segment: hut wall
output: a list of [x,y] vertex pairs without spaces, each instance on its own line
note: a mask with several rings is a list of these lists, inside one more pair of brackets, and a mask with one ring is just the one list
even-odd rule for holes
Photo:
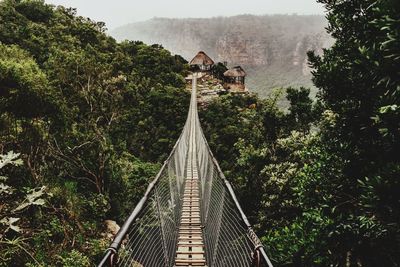
[[213,65],[198,65],[201,71],[210,71],[212,66]]
[[225,82],[231,84],[240,84],[244,85],[245,83],[245,77],[225,77]]
[[246,89],[244,84],[233,82],[235,83],[225,82],[223,88],[231,92],[243,92],[247,91],[244,89]]

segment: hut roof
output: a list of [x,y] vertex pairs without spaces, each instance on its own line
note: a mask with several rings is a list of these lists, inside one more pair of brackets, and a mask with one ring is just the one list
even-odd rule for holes
[[213,65],[214,63],[214,62],[205,52],[201,51],[190,61],[190,65]]
[[228,70],[225,73],[224,71],[224,76],[227,77],[244,77],[246,76],[246,72],[239,66],[237,66],[233,68]]

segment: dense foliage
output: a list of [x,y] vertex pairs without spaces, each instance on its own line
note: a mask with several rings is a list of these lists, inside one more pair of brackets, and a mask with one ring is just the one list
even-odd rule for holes
[[5,0],[0,3],[0,173],[0,266],[85,266],[97,261],[110,241],[106,236],[104,220],[111,219],[121,223],[141,196],[149,181],[158,170],[160,160],[165,158],[179,135],[184,122],[189,99],[184,89],[184,75],[187,69],[186,62],[180,56],[173,56],[159,45],[148,46],[140,42],[117,42],[106,35],[104,25],[76,15],[76,10],[47,5],[42,1]]
[[253,99],[253,103],[239,101],[233,97],[221,99],[204,112],[203,117],[210,143],[237,190],[246,211],[256,225],[270,256],[277,266],[400,266],[400,156],[400,118],[399,114],[400,80],[400,2],[393,0],[370,1],[336,0],[320,0],[328,10],[329,32],[337,40],[332,48],[325,50],[322,58],[310,52],[309,57],[313,69],[314,84],[319,88],[318,103],[313,105],[306,89],[287,89],[287,97],[290,103],[288,114],[283,114],[268,103]]

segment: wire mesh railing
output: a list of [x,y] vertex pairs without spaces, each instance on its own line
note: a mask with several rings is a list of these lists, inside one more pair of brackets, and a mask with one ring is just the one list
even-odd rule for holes
[[238,266],[242,267],[251,266],[272,266],[260,241],[252,229],[237,200],[230,183],[227,181],[209,147],[202,131],[198,117],[196,91],[197,80],[194,76],[192,83],[192,96],[187,120],[181,135],[157,176],[149,186],[144,196],[121,228],[99,266],[131,266],[140,267],[175,266],[175,261],[182,208],[183,190],[187,167],[190,141],[195,148],[199,180],[200,210],[206,262],[208,267],[227,266]]

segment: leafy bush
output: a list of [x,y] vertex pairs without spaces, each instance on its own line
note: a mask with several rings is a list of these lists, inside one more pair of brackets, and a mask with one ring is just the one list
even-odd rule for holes
[[119,44],[105,33],[105,24],[75,15],[77,10],[49,5],[42,1],[24,1],[4,0],[0,4],[0,151],[16,151],[20,152],[19,160],[14,153],[3,156],[5,167],[1,166],[0,194],[6,203],[0,211],[0,248],[1,262],[9,266],[11,259],[16,266],[33,265],[53,266],[57,265],[74,266],[87,266],[97,262],[109,242],[103,234],[105,219],[123,221],[130,212],[159,166],[156,162],[163,160],[172,148],[183,127],[190,96],[184,89],[188,66],[182,57],[173,55],[159,45],[148,46],[141,42],[126,41]]

